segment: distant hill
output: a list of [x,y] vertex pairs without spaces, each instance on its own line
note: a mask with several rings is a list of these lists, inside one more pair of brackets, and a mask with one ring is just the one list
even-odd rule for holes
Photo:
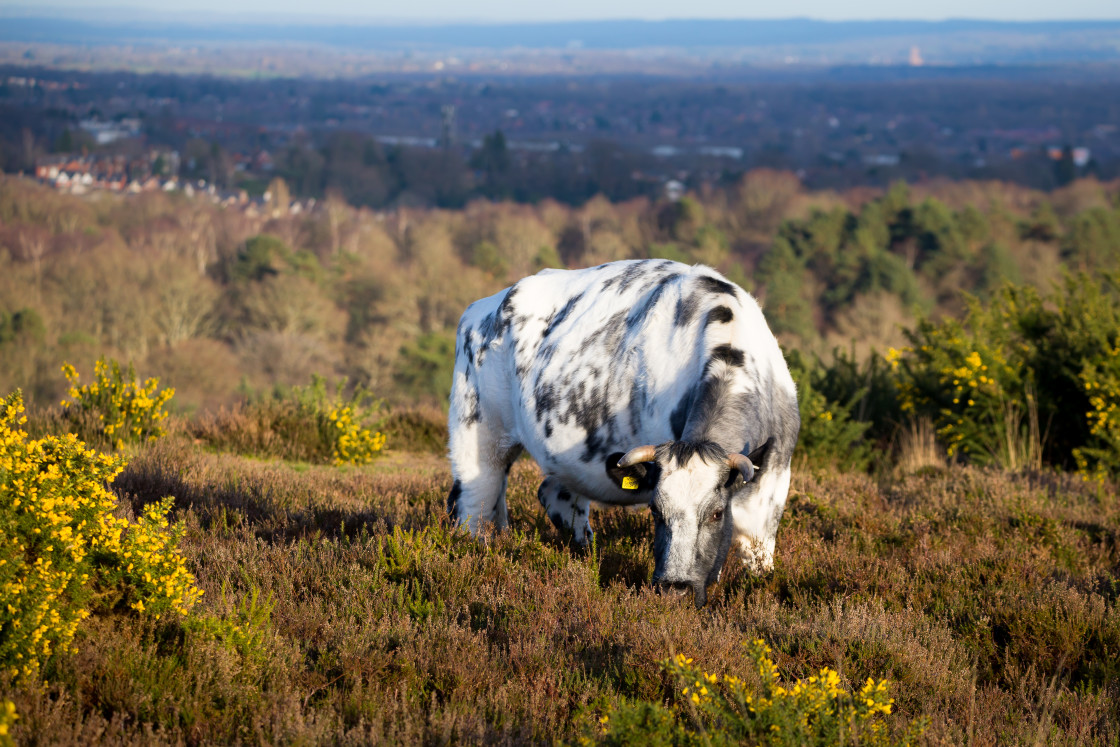
[[998,35],[1007,43],[1017,36],[1034,46],[1066,46],[1080,36],[1120,38],[1120,21],[1064,21],[1008,22],[978,20],[914,21],[854,21],[834,22],[805,19],[763,20],[677,20],[655,21],[626,20],[537,23],[494,23],[430,25],[366,22],[342,24],[298,22],[262,23],[231,22],[195,23],[149,16],[150,20],[79,20],[58,10],[53,16],[10,8],[0,11],[0,41],[75,44],[108,44],[150,42],[303,42],[355,48],[421,47],[507,49],[515,47],[534,49],[582,48],[599,50],[657,48],[724,48],[835,45],[904,37],[930,40]]

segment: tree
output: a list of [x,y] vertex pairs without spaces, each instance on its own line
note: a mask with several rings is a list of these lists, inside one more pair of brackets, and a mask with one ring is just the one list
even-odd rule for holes
[[471,168],[482,172],[486,193],[492,197],[497,195],[510,168],[510,159],[505,136],[499,128],[491,134],[484,136],[482,145],[473,155],[470,161]]
[[1068,144],[1062,148],[1060,157],[1054,162],[1054,174],[1055,180],[1058,186],[1064,186],[1073,182],[1077,175],[1077,169],[1073,158],[1072,149]]
[[280,217],[288,214],[291,201],[291,195],[287,184],[283,178],[276,176],[270,181],[267,192],[269,198],[271,213],[273,217]]

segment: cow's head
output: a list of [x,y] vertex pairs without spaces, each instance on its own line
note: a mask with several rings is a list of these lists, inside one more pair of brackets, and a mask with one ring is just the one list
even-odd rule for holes
[[655,524],[654,545],[655,569],[652,581],[661,593],[684,595],[691,591],[698,607],[706,604],[706,587],[716,581],[727,557],[733,534],[731,499],[755,479],[756,469],[750,457],[737,453],[729,454],[715,443],[675,441],[657,446],[641,446],[630,451],[618,461],[618,468],[623,469],[643,465],[655,465],[656,484],[649,504]]

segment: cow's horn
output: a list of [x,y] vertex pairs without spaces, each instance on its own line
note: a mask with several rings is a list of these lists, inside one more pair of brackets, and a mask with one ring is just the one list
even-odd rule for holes
[[738,470],[743,477],[744,481],[749,482],[753,477],[756,470],[755,466],[747,456],[739,453],[731,453],[727,459],[727,463],[730,468]]
[[623,456],[619,461],[617,467],[628,467],[640,463],[654,461],[656,457],[656,446],[652,445],[645,445],[633,449]]

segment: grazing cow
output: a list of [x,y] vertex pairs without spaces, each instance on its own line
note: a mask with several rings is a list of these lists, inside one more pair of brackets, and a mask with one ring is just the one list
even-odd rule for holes
[[775,537],[790,485],[790,463],[800,424],[795,388],[782,353],[754,298],[710,268],[660,260],[614,262],[578,271],[545,270],[469,307],[459,323],[449,421],[453,486],[446,502],[449,514],[476,534],[482,521],[507,526],[506,487],[509,468],[524,448],[546,473],[537,495],[552,522],[583,544],[590,540],[589,510],[593,502],[611,505],[649,504],[655,523],[653,581],[661,591],[684,595],[691,590],[699,607],[706,602],[706,587],[717,580],[733,539],[747,564],[758,571],[772,568]]

